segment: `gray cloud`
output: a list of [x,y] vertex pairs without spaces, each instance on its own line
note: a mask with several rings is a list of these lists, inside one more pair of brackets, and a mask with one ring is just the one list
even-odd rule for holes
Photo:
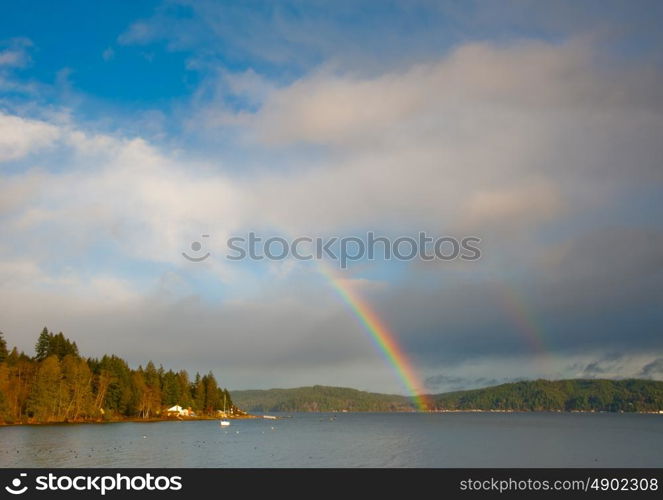
[[465,390],[491,386],[509,382],[514,382],[521,379],[511,379],[507,378],[503,379],[489,378],[485,377],[471,378],[438,374],[426,378],[424,384],[427,389],[438,392],[442,391],[446,392],[460,390]]
[[646,378],[658,378],[660,379],[663,374],[663,358],[657,358],[657,359],[643,366],[639,376]]
[[[358,321],[315,270],[300,263],[232,265],[220,258],[227,235],[265,227],[288,234],[351,233],[365,227],[391,234],[476,234],[482,238],[483,259],[476,263],[415,263],[401,267],[361,262],[343,274],[387,324],[433,390],[449,390],[541,376],[656,376],[660,373],[663,230],[660,225],[663,145],[663,100],[661,67],[641,60],[624,61],[611,57],[593,37],[566,37],[559,43],[525,40],[506,43],[465,43],[357,69],[360,56],[339,54],[341,34],[316,18],[301,31],[287,15],[278,26],[275,44],[263,57],[275,64],[290,62],[309,41],[317,39],[308,57],[328,63],[298,73],[297,78],[268,78],[255,69],[236,74],[214,70],[185,111],[192,135],[228,131],[241,149],[241,162],[185,149],[174,151],[141,138],[97,133],[72,120],[47,114],[0,114],[0,211],[0,315],[8,340],[29,351],[44,323],[73,337],[86,355],[116,352],[136,364],[151,358],[174,367],[216,371],[233,388],[324,383],[395,392],[403,390]],[[119,40],[126,44],[167,40],[172,51],[197,43],[183,36],[237,36],[228,20],[244,10],[232,7],[227,18],[205,3],[198,12],[212,11],[204,33],[173,26],[162,9],[155,19],[136,22]],[[213,234],[210,249],[216,258],[194,268],[180,258],[184,246],[204,232]],[[547,7],[550,33],[569,32],[563,7]],[[264,36],[246,38],[240,50],[254,54],[266,44]],[[226,105],[227,94],[239,95],[251,105],[234,110]],[[20,159],[26,169],[5,166]],[[220,91],[210,99],[206,92],[217,85]],[[273,18],[252,20],[258,28]],[[159,113],[144,123],[166,120]]]

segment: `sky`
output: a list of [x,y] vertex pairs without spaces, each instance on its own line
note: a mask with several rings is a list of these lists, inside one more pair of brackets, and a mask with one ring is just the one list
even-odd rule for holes
[[[151,360],[168,368],[214,373],[230,389],[335,385],[398,394],[408,390],[314,261],[234,261],[227,258],[226,239],[253,231],[266,236],[362,237],[369,231],[392,238],[419,234],[481,238],[479,261],[361,259],[333,272],[388,326],[428,392],[440,392],[533,378],[663,378],[663,33],[663,4],[654,1],[464,2],[422,1],[228,1],[28,2],[3,4],[0,21],[0,328],[8,342],[31,354],[41,328],[65,332],[87,357],[115,353],[137,366]],[[211,256],[198,264],[182,257],[197,240]]]

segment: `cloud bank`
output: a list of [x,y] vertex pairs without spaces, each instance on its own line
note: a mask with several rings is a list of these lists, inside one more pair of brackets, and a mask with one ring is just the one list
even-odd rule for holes
[[[233,37],[233,30],[220,32],[220,12],[204,2],[209,18],[206,30],[194,30],[196,15],[167,31],[172,14],[161,9],[154,18],[135,21],[117,37],[115,50],[106,43],[95,55],[104,64],[119,64],[127,51],[164,43],[166,53],[187,52],[189,68],[208,71],[186,99],[143,115],[150,124],[142,134],[118,112],[116,128],[99,118],[82,117],[75,106],[91,105],[89,95],[46,104],[54,92],[4,102],[0,116],[0,327],[10,341],[29,351],[44,323],[73,337],[85,354],[117,353],[137,364],[155,358],[186,369],[215,370],[230,388],[331,384],[394,392],[404,390],[361,328],[314,267],[304,262],[234,263],[222,259],[226,237],[252,230],[292,235],[349,235],[372,230],[394,235],[415,235],[420,231],[482,237],[482,260],[473,264],[357,262],[345,273],[390,326],[432,390],[442,391],[534,377],[660,377],[663,231],[660,224],[663,142],[663,76],[657,64],[610,55],[591,37],[567,33],[562,40],[513,36],[508,40],[459,40],[441,52],[424,36],[412,57],[376,58],[375,64],[360,65],[370,51],[341,54],[324,43],[300,54],[297,47],[310,36],[310,26],[297,26],[284,17],[279,43],[251,68],[228,69],[204,52],[210,41]],[[0,65],[13,70],[28,65],[27,42],[0,50]],[[195,265],[181,258],[181,252],[206,233],[213,259]],[[17,89],[26,83],[20,76],[0,70]],[[238,54],[257,52],[247,39]],[[272,68],[292,66],[288,79]],[[166,116],[182,127],[161,128]]]

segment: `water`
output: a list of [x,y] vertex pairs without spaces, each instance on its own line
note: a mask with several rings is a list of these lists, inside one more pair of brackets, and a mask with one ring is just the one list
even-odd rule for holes
[[564,414],[532,413],[360,414],[293,414],[291,418],[274,421],[261,419],[232,421],[230,427],[221,427],[217,421],[205,421],[9,427],[0,428],[0,466],[5,467],[662,467],[663,461],[663,415],[613,414]]

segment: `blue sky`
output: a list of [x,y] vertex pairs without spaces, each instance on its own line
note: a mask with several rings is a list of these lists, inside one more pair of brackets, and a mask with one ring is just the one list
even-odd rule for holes
[[[660,376],[663,231],[661,227],[662,40],[658,23],[663,14],[660,2],[522,2],[84,2],[7,4],[0,22],[0,278],[0,328],[10,341],[29,352],[43,324],[70,335],[89,356],[113,351],[136,364],[154,359],[174,368],[215,372],[231,388],[330,384],[393,392],[404,391],[358,324],[310,262],[231,262],[224,258],[226,237],[257,231],[264,235],[360,236],[371,230],[394,238],[424,231],[434,235],[480,236],[483,259],[473,263],[358,261],[341,274],[381,313],[434,392],[531,377]],[[499,303],[505,292],[515,293],[543,338],[547,352],[531,351],[526,336]],[[212,258],[198,265],[187,262],[180,254],[205,233]]]

